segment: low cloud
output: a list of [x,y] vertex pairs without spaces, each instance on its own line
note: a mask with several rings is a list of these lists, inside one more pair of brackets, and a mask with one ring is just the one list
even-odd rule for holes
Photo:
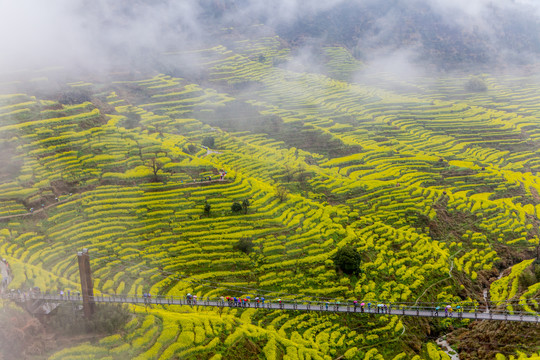
[[2,53],[0,60],[0,68],[5,72],[26,68],[33,68],[57,65],[85,69],[101,69],[134,62],[152,52],[182,48],[202,40],[200,36],[203,32],[198,21],[200,9],[195,2],[157,1],[159,2],[139,1],[134,2],[99,0],[50,0],[46,2],[37,0],[0,1],[0,41]]
[[[189,1],[149,0],[5,0],[0,3],[0,73],[8,73],[19,69],[61,66],[89,71],[153,65],[152,61],[162,52],[201,48],[220,40],[216,35],[221,27],[240,26],[261,22],[285,37],[294,45],[298,39],[309,38],[308,43],[321,43],[359,48],[365,60],[386,64],[394,58],[404,74],[410,73],[408,66],[423,58],[439,56],[442,62],[450,56],[443,51],[449,51],[453,61],[487,62],[502,55],[507,59],[525,58],[533,60],[540,51],[540,4],[531,0],[431,0],[414,0],[389,3],[372,0],[320,0],[316,1],[286,0],[193,0]],[[313,64],[316,72],[319,61],[318,53],[301,50],[289,64],[299,69]],[[185,66],[194,68],[199,64],[195,62]],[[388,53],[388,60],[382,55]]]

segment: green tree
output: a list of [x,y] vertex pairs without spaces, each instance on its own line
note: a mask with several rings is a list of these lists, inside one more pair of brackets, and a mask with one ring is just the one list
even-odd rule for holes
[[473,76],[468,79],[468,80],[465,86],[465,90],[472,92],[483,92],[487,91],[487,86],[484,80],[481,78],[477,76]]
[[332,259],[337,268],[344,273],[349,274],[355,274],[359,272],[359,268],[361,263],[361,256],[356,249],[351,246],[347,245],[337,250]]
[[287,189],[285,187],[281,186],[275,186],[274,188],[275,196],[282,202],[286,200],[287,200],[289,193]]
[[247,214],[248,210],[248,209],[250,205],[249,199],[244,199],[242,202],[242,209],[243,209],[245,214]]
[[211,136],[206,136],[208,137],[203,138],[202,143],[202,145],[207,147],[210,148],[214,148],[215,144],[215,138]]
[[253,249],[254,245],[252,239],[248,238],[242,238],[238,240],[238,242],[233,245],[233,249],[239,251],[244,252],[242,253],[249,254]]
[[184,152],[192,155],[196,153],[197,151],[197,147],[193,144],[189,144],[188,146],[183,148],[183,150]]
[[91,91],[87,89],[79,88],[68,87],[63,90],[59,96],[58,101],[63,104],[73,105],[75,104],[79,104],[92,101],[92,95]]
[[131,111],[125,114],[125,118],[122,122],[122,125],[127,129],[132,129],[140,125],[141,117],[140,113],[132,112]]
[[232,203],[231,210],[233,213],[237,213],[241,211],[242,211],[243,207],[241,206],[243,205],[236,201]]
[[211,215],[210,214],[211,209],[211,205],[206,201],[205,203],[204,210],[204,214],[207,216]]

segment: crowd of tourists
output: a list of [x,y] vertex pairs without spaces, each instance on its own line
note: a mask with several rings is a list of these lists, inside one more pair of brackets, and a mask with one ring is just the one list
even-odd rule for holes
[[[254,307],[264,307],[264,304],[270,304],[269,300],[258,296],[252,299],[251,296],[240,297],[232,296],[220,296],[219,301],[223,306],[244,308],[253,306]],[[362,302],[355,300],[350,303],[344,304],[347,306],[352,306],[354,312],[365,313],[363,312],[382,314],[388,314],[391,310],[391,304],[382,303]],[[338,300],[334,302],[327,301],[323,303],[317,303],[327,311],[338,311],[342,303]],[[454,308],[450,304],[442,307],[447,317],[454,312],[463,312],[463,308],[459,305]],[[197,296],[190,293],[186,294],[186,301],[188,305],[197,305]],[[275,301],[282,310],[285,306],[285,301],[278,297]],[[431,308],[435,316],[438,316],[442,306],[439,306]]]

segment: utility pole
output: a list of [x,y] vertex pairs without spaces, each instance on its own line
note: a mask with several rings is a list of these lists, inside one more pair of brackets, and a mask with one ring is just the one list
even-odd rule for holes
[[83,308],[85,317],[90,318],[95,311],[95,306],[93,290],[93,285],[91,275],[91,271],[90,267],[88,249],[85,248],[81,251],[77,253],[81,283],[81,287],[83,302]]

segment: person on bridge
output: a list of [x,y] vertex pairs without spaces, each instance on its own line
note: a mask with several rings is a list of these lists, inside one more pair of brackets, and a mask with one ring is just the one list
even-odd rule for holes
[[370,312],[371,308],[371,302],[368,302],[367,306],[368,308],[368,312]]
[[261,299],[262,304],[266,303],[265,302],[265,298],[263,296]]
[[434,316],[438,316],[438,314],[440,307],[438,306],[436,306],[434,314],[436,315]]
[[357,302],[355,299],[353,302],[354,310],[354,312],[356,312],[357,306]]
[[364,313],[364,309],[365,303],[363,302],[360,304],[361,308],[361,312]]
[[448,315],[448,307],[445,307],[445,317],[449,316]]
[[326,311],[328,311],[329,304],[328,300],[325,304],[326,308]]

